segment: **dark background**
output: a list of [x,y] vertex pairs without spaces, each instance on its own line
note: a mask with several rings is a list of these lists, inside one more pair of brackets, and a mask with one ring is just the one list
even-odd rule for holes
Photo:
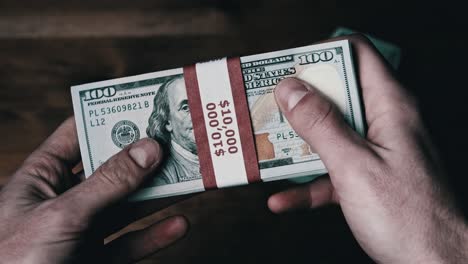
[[[467,182],[465,170],[467,161],[465,153],[468,147],[466,120],[468,111],[465,95],[467,72],[467,22],[465,9],[454,1],[439,1],[435,3],[424,1],[329,1],[300,0],[278,1],[269,0],[213,1],[158,0],[154,1],[77,1],[73,0],[17,1],[0,1],[0,167],[0,186],[5,183],[9,176],[31,151],[37,147],[72,111],[69,88],[73,85],[172,68],[222,56],[253,54],[305,45],[327,38],[337,26],[344,26],[367,33],[396,44],[403,49],[403,58],[398,74],[402,81],[418,98],[424,118],[438,148],[449,175],[449,181],[465,213],[468,207],[468,197],[464,195]],[[287,186],[288,182],[278,182],[208,192],[192,197],[151,216],[143,222],[154,221],[173,214],[186,214],[193,227],[185,240],[141,262],[184,263],[212,262],[233,263],[350,263],[371,263],[355,241],[337,207],[328,207],[312,211],[275,215],[267,211],[266,202],[268,195]]]

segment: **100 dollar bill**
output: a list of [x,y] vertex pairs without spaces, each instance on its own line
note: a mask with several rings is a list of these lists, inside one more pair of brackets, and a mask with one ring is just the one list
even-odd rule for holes
[[349,125],[359,133],[364,135],[364,124],[359,95],[348,41],[336,41],[321,44],[231,59],[224,59],[202,63],[193,66],[81,85],[72,87],[72,95],[85,174],[89,176],[104,162],[123,148],[141,138],[150,137],[161,143],[166,153],[166,158],[161,167],[133,198],[139,200],[203,191],[208,188],[234,186],[261,180],[268,181],[302,176],[323,174],[326,170],[318,155],[296,134],[282,114],[276,103],[273,92],[277,83],[287,77],[294,77],[305,81],[316,87],[340,109]]

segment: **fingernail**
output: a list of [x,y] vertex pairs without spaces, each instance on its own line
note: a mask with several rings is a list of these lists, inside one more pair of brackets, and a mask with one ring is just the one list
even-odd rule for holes
[[188,229],[188,222],[185,217],[181,216],[177,216],[173,218],[172,217],[171,222],[168,228],[168,233],[171,233],[174,241],[180,238],[185,235]]
[[185,217],[181,216],[175,216],[162,221],[158,224],[157,228],[154,233],[153,233],[160,243],[160,247],[163,248],[180,239],[185,236],[189,228],[189,224]]
[[129,151],[130,156],[140,167],[144,168],[148,168],[155,164],[155,163],[159,162],[160,156],[160,148],[159,144],[155,141],[151,139],[144,139],[139,141],[132,145]]
[[294,78],[288,78],[283,80],[276,86],[275,90],[275,94],[278,103],[283,110],[288,111],[292,110],[297,104],[309,91],[305,85],[300,81]]
[[278,214],[283,212],[286,211],[285,207],[281,201],[281,200],[276,197],[274,195],[269,198],[267,203],[268,205],[268,206],[273,213],[277,213]]

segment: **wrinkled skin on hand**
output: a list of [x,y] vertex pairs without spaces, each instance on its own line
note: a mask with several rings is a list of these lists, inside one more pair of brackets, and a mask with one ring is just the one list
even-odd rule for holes
[[[127,147],[106,162],[86,181],[79,183],[77,175],[72,174],[72,168],[80,161],[79,149],[74,118],[70,118],[61,125],[24,163],[14,174],[11,180],[0,192],[0,254],[2,263],[87,263],[103,261],[101,263],[128,263],[133,262],[167,246],[184,235],[187,229],[187,223],[184,217],[171,217],[142,230],[128,233],[104,245],[104,238],[120,227],[127,225],[124,215],[129,212],[108,209],[137,188],[144,180],[159,164],[162,156],[158,143],[150,139],[141,140]],[[118,212],[111,215],[108,210]]]
[[375,261],[383,263],[468,263],[468,231],[465,220],[457,210],[442,181],[444,173],[440,165],[440,161],[424,127],[414,99],[396,79],[374,47],[364,36],[354,36],[350,38],[354,54],[359,82],[363,98],[368,129],[366,138],[361,138],[346,124],[335,106],[317,90],[297,79],[285,79],[276,87],[275,94],[278,103],[284,114],[297,133],[318,152],[329,172],[329,177],[323,178],[309,184],[281,192],[270,197],[268,204],[271,210],[278,213],[299,208],[312,208],[331,203],[339,204],[354,235],[362,247]]

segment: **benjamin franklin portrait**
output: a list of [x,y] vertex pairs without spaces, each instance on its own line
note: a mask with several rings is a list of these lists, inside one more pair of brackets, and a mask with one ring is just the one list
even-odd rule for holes
[[165,81],[160,87],[155,95],[153,103],[154,107],[148,121],[147,135],[160,143],[164,147],[166,158],[159,171],[154,178],[152,185],[162,185],[193,180],[201,178],[199,167],[199,163],[192,122],[183,75],[177,75]]

